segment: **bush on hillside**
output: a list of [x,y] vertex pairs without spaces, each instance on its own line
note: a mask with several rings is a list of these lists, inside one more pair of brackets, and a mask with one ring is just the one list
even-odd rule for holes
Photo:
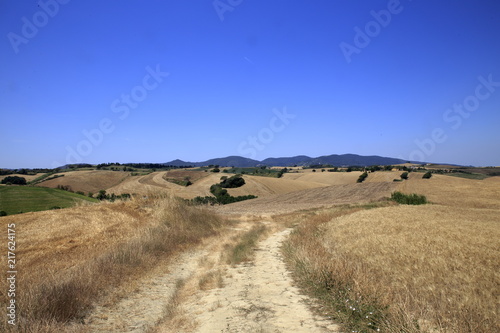
[[22,185],[26,185],[26,180],[24,177],[14,176],[7,176],[0,182],[3,184],[7,184]]
[[432,175],[431,171],[429,171],[425,173],[422,178],[424,179],[428,179],[432,177]]
[[365,172],[361,174],[357,180],[357,183],[362,183],[368,176],[368,174],[365,170]]
[[405,194],[401,192],[393,192],[391,195],[391,199],[401,204],[413,205],[417,205],[424,204],[428,203],[426,198],[424,195],[412,194]]
[[401,179],[408,179],[408,172],[404,171],[406,172],[404,172],[400,175]]
[[237,188],[242,186],[245,184],[245,180],[243,179],[241,175],[235,175],[233,176],[222,180],[220,184],[222,188]]

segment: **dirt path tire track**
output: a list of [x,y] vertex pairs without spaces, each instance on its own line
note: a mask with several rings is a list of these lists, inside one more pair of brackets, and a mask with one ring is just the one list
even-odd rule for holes
[[224,287],[198,293],[182,306],[187,316],[196,319],[197,327],[195,331],[200,333],[215,332],[338,332],[340,328],[329,320],[313,314],[307,304],[308,298],[300,294],[299,290],[295,286],[282,258],[280,250],[281,244],[291,231],[288,229],[276,232],[258,244],[254,261],[229,268],[224,279]]
[[[250,229],[255,222],[243,222],[230,229],[228,233],[214,238],[195,249],[180,254],[166,264],[160,265],[137,283],[137,288],[117,301],[106,306],[97,306],[85,320],[85,325],[79,327],[79,332],[198,332],[202,333],[213,332],[274,332],[339,332],[339,328],[329,320],[314,314],[308,306],[309,300],[296,288],[282,258],[280,247],[292,229],[275,231],[267,238],[259,242],[255,250],[255,257],[253,261],[232,267],[227,265],[221,255],[226,241]],[[165,318],[166,311],[176,294],[183,291],[178,289],[177,282],[184,279],[187,295],[176,307],[177,311],[187,324],[183,325],[171,324],[180,318]],[[210,271],[222,271],[223,287],[207,290],[193,289],[200,277]]]
[[155,325],[163,316],[166,308],[177,290],[177,281],[188,279],[197,269],[199,260],[207,253],[203,250],[199,250],[189,251],[181,254],[172,260],[163,273],[157,271],[157,275],[150,278],[146,278],[141,281],[140,285],[136,291],[109,307],[99,306],[95,308],[93,312],[85,321],[85,331],[92,332],[144,332]]

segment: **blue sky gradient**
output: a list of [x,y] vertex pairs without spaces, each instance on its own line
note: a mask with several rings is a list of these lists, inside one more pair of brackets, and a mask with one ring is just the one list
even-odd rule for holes
[[32,1],[1,0],[0,5],[0,101],[1,123],[0,168],[51,167],[76,162],[165,162],[178,158],[189,161],[236,155],[258,159],[306,154],[310,156],[349,153],[482,166],[500,164],[500,2],[492,0],[466,1],[387,0],[383,1],[282,0],[102,1],[52,0]]

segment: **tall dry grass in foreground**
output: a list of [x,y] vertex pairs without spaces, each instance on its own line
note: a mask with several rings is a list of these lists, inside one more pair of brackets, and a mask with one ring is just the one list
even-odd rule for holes
[[[284,252],[297,280],[301,286],[319,299],[324,311],[353,330],[360,332],[371,332],[379,330],[383,332],[499,332],[500,241],[499,210],[453,208],[435,205],[419,206],[401,206],[380,208],[352,213],[345,208],[312,216],[298,227],[285,245]],[[334,214],[348,214],[332,219]]]
[[[146,200],[139,199],[123,203],[105,203],[98,205],[54,211],[2,219],[6,223],[16,223],[19,260],[17,326],[13,328],[2,319],[0,331],[33,332],[59,332],[72,330],[70,323],[80,322],[98,301],[116,287],[130,283],[177,252],[198,244],[202,238],[216,234],[226,221],[212,213],[196,207],[187,206],[184,202],[158,193]],[[3,301],[7,299],[5,281],[2,281],[0,296]]]

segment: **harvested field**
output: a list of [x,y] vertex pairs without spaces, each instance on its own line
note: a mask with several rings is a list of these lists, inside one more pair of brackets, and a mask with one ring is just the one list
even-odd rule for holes
[[[287,173],[282,178],[298,181],[321,183],[328,185],[339,185],[356,183],[357,179],[362,173],[361,171],[343,172],[329,172],[324,172]],[[395,179],[399,179],[402,171],[376,171],[378,172],[368,173],[368,176],[364,182],[391,182]]]
[[280,194],[315,188],[328,186],[328,185],[320,182],[296,180],[291,180],[287,178],[276,178],[244,175],[243,177],[246,183],[245,185],[239,188],[231,188],[226,190],[233,196],[246,195],[251,194],[260,197],[266,197],[271,195]]
[[354,203],[364,203],[382,200],[390,197],[391,192],[397,187],[392,183],[356,183],[343,185],[323,187],[293,192],[249,200],[229,205],[213,207],[215,210],[223,214],[278,214],[300,210]]
[[408,181],[398,182],[397,190],[406,193],[416,193],[425,195],[427,199],[434,203],[450,206],[476,208],[491,208],[500,209],[500,177],[492,177],[480,180],[467,179],[434,174],[431,179],[422,179],[422,173],[410,173]]
[[81,191],[86,193],[91,192],[95,194],[104,189],[105,190],[120,183],[130,176],[130,172],[117,171],[95,170],[88,171],[76,171],[60,173],[55,175],[64,175],[61,177],[39,183],[38,186],[53,188],[57,188],[58,185],[65,186],[70,186],[71,190],[75,191]]
[[134,176],[130,177],[118,185],[112,187],[107,190],[110,193],[120,194],[125,193],[133,193],[146,195],[150,191],[157,191],[157,190],[169,192],[179,197],[187,199],[191,199],[197,196],[210,196],[209,188],[213,184],[220,182],[221,175],[210,173],[205,177],[199,178],[194,184],[187,187],[171,183],[164,179],[165,171],[161,172],[154,172],[145,176]]
[[208,176],[207,172],[200,171],[178,170],[170,170],[165,173],[164,173],[163,177],[165,180],[173,182],[178,181],[183,181],[187,179],[193,183],[203,178]]

